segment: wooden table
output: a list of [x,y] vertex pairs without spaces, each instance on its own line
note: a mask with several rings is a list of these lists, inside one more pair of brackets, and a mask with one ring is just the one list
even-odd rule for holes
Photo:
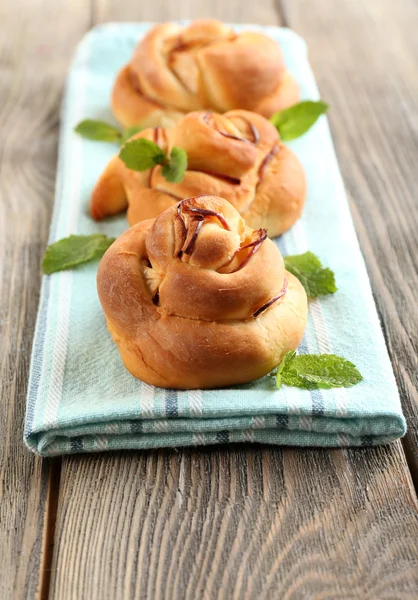
[[[418,336],[417,285],[418,239],[417,197],[418,193],[418,6],[415,0],[194,0],[151,0],[2,0],[0,7],[0,471],[0,599],[36,598],[106,600],[139,598],[202,599],[402,599],[418,597],[418,537],[417,498],[413,483],[418,481],[418,397],[416,389]],[[53,203],[60,104],[64,79],[76,44],[91,26],[107,20],[163,20],[211,16],[234,22],[290,25],[306,39],[323,98],[331,104],[330,121],[342,171],[409,425],[407,438],[388,447],[351,450],[298,450],[246,445],[173,451],[131,452],[42,460],[30,454],[21,444],[29,363],[40,285],[40,261],[45,248]]]

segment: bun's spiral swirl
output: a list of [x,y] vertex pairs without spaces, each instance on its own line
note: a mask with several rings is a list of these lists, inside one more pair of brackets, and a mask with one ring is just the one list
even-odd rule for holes
[[212,388],[251,381],[268,373],[279,363],[286,352],[297,347],[302,337],[307,317],[307,300],[305,291],[298,280],[285,270],[280,252],[263,229],[253,230],[246,225],[236,210],[225,200],[211,196],[202,196],[184,200],[168,209],[156,219],[142,222],[125,232],[106,252],[98,268],[98,291],[109,329],[118,347],[126,368],[136,377],[148,383],[168,388]]
[[243,217],[248,225],[254,228],[267,228],[271,238],[288,230],[300,216],[304,205],[306,186],[304,171],[296,156],[288,147],[281,143],[276,129],[269,121],[257,114],[241,110],[235,110],[222,115],[206,112],[189,113],[171,129],[158,128],[144,130],[132,138],[145,138],[155,142],[168,154],[174,146],[182,147],[188,154],[188,168],[181,183],[169,183],[162,177],[160,165],[144,172],[137,172],[126,168],[120,157],[114,157],[100,178],[93,192],[91,203],[91,215],[97,219],[128,209],[128,222],[132,225],[148,218],[154,218],[179,200],[204,193],[208,193],[228,199]]
[[269,117],[275,112],[296,103],[300,98],[297,84],[286,69],[281,49],[277,42],[264,34],[253,32],[235,33],[230,27],[218,21],[209,19],[196,21],[185,27],[170,23],[156,25],[145,35],[136,48],[129,64],[120,71],[115,82],[112,95],[112,106],[115,117],[125,126],[138,125],[145,127],[172,124],[187,112],[204,109],[211,109],[221,113],[236,108],[250,110]]

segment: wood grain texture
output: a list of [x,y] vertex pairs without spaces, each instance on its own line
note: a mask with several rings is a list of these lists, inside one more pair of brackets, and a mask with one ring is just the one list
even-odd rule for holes
[[[417,502],[400,442],[385,448],[344,451],[298,450],[241,446],[230,448],[128,453],[63,459],[55,541],[47,535],[53,521],[56,478],[47,465],[25,453],[21,441],[27,371],[39,290],[39,261],[46,243],[54,186],[59,104],[63,80],[75,44],[91,24],[108,20],[159,20],[213,16],[229,21],[280,24],[273,0],[216,2],[183,0],[149,2],[85,0],[7,0],[0,4],[0,257],[1,276],[0,301],[0,379],[2,403],[0,409],[0,598],[37,598],[45,556],[54,551],[49,598],[56,599],[236,599],[413,599],[418,595]],[[290,23],[307,38],[322,94],[334,105],[330,117],[346,184],[353,199],[353,209],[403,396],[412,424],[413,408],[412,327],[417,331],[411,304],[416,262],[416,219],[413,215],[417,143],[411,132],[417,103],[415,70],[417,43],[412,21],[417,12],[412,0],[393,3],[388,0],[316,0],[312,3],[293,0],[284,6]],[[48,578],[43,579],[46,598]]]
[[350,199],[353,216],[372,283],[374,294],[388,346],[408,423],[408,433],[403,444],[418,488],[418,323],[417,297],[418,281],[418,80],[417,74],[418,54],[418,37],[415,30],[418,19],[418,4],[413,0],[351,0],[337,3],[333,0],[317,0],[311,2],[293,0],[284,2],[286,16],[291,26],[305,38],[308,44],[310,57],[322,95],[332,106],[329,116],[341,168]]
[[[418,590],[417,505],[401,444],[397,443],[388,448],[346,451],[297,450],[247,447],[130,453],[64,459],[51,584],[51,597],[60,600],[84,598],[107,600],[142,598],[163,599],[293,599],[415,599]],[[95,2],[94,14],[96,20],[161,19],[204,16],[205,2],[179,2],[176,6],[157,2],[140,8],[132,3],[113,3]],[[272,8],[270,4],[260,2],[253,6],[240,2],[236,14],[230,13],[231,7],[216,3],[213,15],[228,20],[251,21],[255,11]],[[344,12],[345,3],[340,2],[337,10]]]
[[98,599],[106,600],[149,599],[192,600],[197,599],[244,600],[317,598],[335,600],[414,598],[418,589],[418,526],[416,497],[406,473],[399,444],[391,448],[349,451],[289,450],[240,446],[229,448],[131,453],[101,457],[78,457],[63,460],[61,500],[51,594],[55,600]]
[[[45,534],[49,526],[47,515],[50,507],[52,481],[48,462],[43,462],[24,448],[22,440],[28,372],[40,287],[40,262],[46,243],[52,207],[55,177],[58,116],[62,85],[73,48],[88,24],[88,16],[83,14],[83,2],[40,2],[9,0],[0,4],[0,295],[0,599],[38,598],[43,578],[44,560],[49,551]],[[67,32],[68,21],[73,25]]]
[[129,0],[123,0],[115,2],[111,0],[93,0],[93,20],[98,23],[109,21],[166,21],[180,19],[215,18],[228,22],[241,23],[257,23],[263,25],[280,25],[280,14],[274,0],[264,0],[257,2],[249,0],[195,0],[154,0],[147,2],[140,2]]

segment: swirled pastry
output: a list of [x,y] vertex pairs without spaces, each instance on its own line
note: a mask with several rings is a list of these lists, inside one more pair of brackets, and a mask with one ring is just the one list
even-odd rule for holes
[[137,172],[127,168],[118,156],[113,158],[97,183],[91,199],[91,213],[95,220],[126,210],[130,226],[147,218],[155,218],[170,206],[182,199],[200,194],[207,193],[225,198],[237,209],[251,228],[267,228],[270,237],[277,236],[291,227],[301,214],[305,199],[306,189],[304,170],[294,153],[280,141],[277,130],[269,121],[257,114],[241,110],[235,110],[222,115],[205,112],[189,113],[171,129],[156,128],[144,130],[132,138],[144,138],[154,141],[168,154],[173,146],[184,148],[188,157],[188,168],[181,183],[170,183],[165,180],[158,165],[146,172]]
[[264,375],[276,366],[286,352],[297,347],[302,337],[307,317],[307,300],[305,291],[298,280],[285,270],[283,259],[277,247],[266,235],[266,230],[249,228],[232,205],[223,199],[210,196],[202,196],[184,200],[171,207],[156,219],[144,221],[132,227],[113,243],[100,262],[97,279],[99,297],[105,314],[108,327],[118,347],[125,366],[132,375],[148,383],[167,388],[212,388],[251,381]]
[[224,112],[237,108],[250,110],[269,117],[275,112],[296,103],[299,99],[299,91],[296,83],[286,68],[280,46],[268,36],[255,32],[236,33],[224,23],[209,19],[196,21],[185,27],[171,23],[159,24],[152,28],[138,44],[130,62],[119,73],[115,82],[112,95],[112,109],[117,120],[125,126],[138,125],[145,127],[172,124],[187,112],[204,109]]

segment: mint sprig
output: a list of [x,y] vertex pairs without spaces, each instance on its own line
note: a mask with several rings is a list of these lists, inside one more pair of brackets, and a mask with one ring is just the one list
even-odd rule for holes
[[173,147],[170,157],[169,162],[165,164],[162,168],[162,174],[168,182],[174,183],[178,183],[182,181],[186,170],[188,162],[187,157],[185,150],[177,147]]
[[156,143],[144,138],[140,138],[126,143],[119,152],[119,156],[127,168],[138,171],[145,171],[159,164],[164,164],[167,158],[164,152]]
[[299,255],[292,255],[284,257],[285,268],[299,279],[305,289],[308,296],[312,298],[323,295],[331,294],[337,291],[334,274],[332,270],[328,268],[324,268],[322,264],[316,255],[309,251]]
[[83,137],[90,140],[97,141],[125,143],[128,139],[143,129],[138,126],[132,126],[122,131],[115,127],[103,121],[97,120],[87,119],[82,121],[75,127],[74,131]]
[[318,118],[328,110],[329,106],[324,101],[314,101],[308,100],[296,104],[288,108],[275,113],[270,120],[279,132],[281,140],[285,141],[289,141],[299,137],[308,131]]
[[278,368],[276,376],[276,385],[279,390],[282,384],[289,386],[305,389],[328,389],[342,387],[350,387],[360,382],[363,378],[353,363],[339,356],[332,354],[312,354],[296,355],[295,351],[290,351],[284,357]]
[[103,234],[98,233],[90,235],[71,235],[56,242],[48,246],[45,253],[42,264],[43,273],[49,275],[55,272],[73,268],[80,265],[102,257],[105,252],[115,240],[115,238],[110,238]]
[[163,150],[155,143],[149,140],[143,138],[139,138],[126,143],[121,150],[119,154],[120,158],[129,169],[140,171],[145,171],[157,165],[162,165],[162,174],[168,182],[177,183],[182,182],[187,166],[187,155],[184,150],[176,147],[172,149],[170,156],[167,156]]

